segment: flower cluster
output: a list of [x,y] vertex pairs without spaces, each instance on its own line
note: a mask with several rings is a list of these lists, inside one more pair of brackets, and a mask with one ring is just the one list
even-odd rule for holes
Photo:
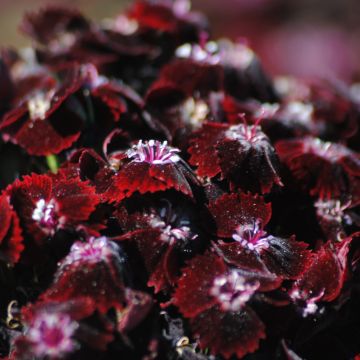
[[188,0],[139,0],[123,13],[98,25],[75,10],[52,6],[26,14],[19,28],[33,40],[33,48],[17,51],[2,48],[0,56],[0,290],[0,357],[8,360],[47,359],[165,359],[204,360],[245,358],[249,359],[352,358],[360,354],[359,318],[360,238],[360,103],[348,86],[326,81],[268,77],[255,53],[243,43],[211,39],[207,20],[202,14],[192,11]]

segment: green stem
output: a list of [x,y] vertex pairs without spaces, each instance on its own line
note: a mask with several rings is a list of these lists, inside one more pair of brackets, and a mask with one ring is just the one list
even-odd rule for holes
[[46,158],[47,165],[51,172],[55,174],[57,173],[59,166],[58,159],[56,155],[50,154],[52,155],[47,155]]

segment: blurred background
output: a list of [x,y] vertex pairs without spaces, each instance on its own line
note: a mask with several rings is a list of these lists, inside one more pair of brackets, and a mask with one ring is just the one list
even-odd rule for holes
[[[204,12],[210,20],[213,31],[214,38],[227,36],[233,39],[246,38],[250,45],[260,56],[266,69],[273,74],[292,74],[304,77],[318,76],[339,78],[346,81],[360,80],[360,0],[193,0],[193,8]],[[80,8],[89,17],[99,20],[105,17],[113,16],[129,5],[130,0],[0,0],[0,46],[6,46],[11,45],[19,47],[28,45],[30,41],[17,32],[17,28],[23,13],[27,10],[34,9],[47,3],[66,4]]]

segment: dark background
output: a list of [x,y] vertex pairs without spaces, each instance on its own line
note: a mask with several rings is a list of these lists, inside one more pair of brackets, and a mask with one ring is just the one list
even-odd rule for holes
[[[239,38],[247,38],[250,46],[258,52],[263,60],[265,67],[274,74],[290,73],[300,76],[313,76],[336,77],[347,81],[359,79],[360,70],[360,0],[193,0],[193,7],[206,13],[211,21],[215,39],[226,35],[234,39]],[[0,46],[7,46],[12,45],[17,47],[29,45],[29,41],[16,31],[22,15],[27,9],[34,9],[47,3],[66,4],[80,8],[89,17],[99,20],[105,17],[113,17],[129,4],[131,0],[0,0]]]

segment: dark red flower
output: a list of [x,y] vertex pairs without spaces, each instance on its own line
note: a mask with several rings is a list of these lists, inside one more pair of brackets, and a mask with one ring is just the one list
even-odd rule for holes
[[[260,126],[243,124],[233,125],[214,123],[206,123],[194,136],[190,141],[191,145],[188,151],[191,155],[189,160],[190,164],[197,166],[197,172],[199,176],[212,178],[218,175],[229,180],[233,186],[239,186],[247,190],[258,192],[266,193],[270,191],[275,183],[277,185],[282,185],[280,178],[277,172],[278,165],[278,161],[276,153],[268,138],[261,130]],[[243,175],[242,169],[247,169],[246,176]]]
[[200,348],[209,348],[212,354],[222,354],[226,359],[235,353],[239,358],[258,349],[260,339],[265,338],[265,326],[247,303],[261,290],[260,283],[255,279],[250,280],[241,274],[235,269],[229,269],[225,264],[222,259],[208,252],[204,255],[199,255],[189,262],[188,266],[184,269],[174,296],[174,301],[182,314],[190,319],[190,324],[195,336],[199,338]]
[[90,57],[95,65],[116,61],[119,55],[114,51],[109,51],[108,47],[111,42],[101,30],[77,10],[59,6],[47,6],[37,11],[27,12],[20,27],[22,31],[36,41],[40,46],[37,50],[37,55],[40,60],[51,65],[69,63],[76,61],[82,63],[88,63]]
[[240,195],[236,194],[226,194],[220,197],[209,205],[209,209],[213,216],[217,227],[217,235],[226,239],[232,238],[233,242],[225,242],[221,241],[217,246],[225,261],[240,268],[247,269],[253,271],[267,271],[285,279],[296,279],[306,268],[308,264],[310,255],[305,243],[296,241],[294,237],[287,239],[275,236],[269,235],[264,229],[271,217],[271,205],[265,203],[263,197],[240,193]]
[[194,130],[198,130],[205,121],[222,121],[222,112],[221,101],[223,96],[222,91],[222,70],[216,59],[212,59],[212,55],[208,53],[205,49],[197,45],[186,44],[179,48],[178,51],[185,52],[196,53],[193,59],[183,59],[174,61],[163,68],[158,79],[151,86],[146,95],[146,108],[151,114],[156,125],[167,137],[170,140],[184,150],[188,147],[188,140]]
[[35,357],[40,359],[44,358],[53,359],[59,359],[67,357],[80,349],[82,342],[94,349],[105,349],[107,344],[112,341],[113,337],[110,333],[103,332],[84,324],[82,320],[86,319],[92,315],[94,311],[93,301],[89,298],[79,298],[65,302],[40,302],[35,304],[29,305],[22,309],[22,320],[24,324],[24,333],[15,339],[14,348],[16,359],[27,359]]
[[357,333],[353,329],[359,328],[360,227],[360,160],[359,153],[360,86],[337,82],[268,77],[258,57],[245,41],[212,40],[204,15],[191,11],[189,0],[136,0],[125,12],[96,23],[74,10],[52,5],[26,14],[20,28],[32,41],[32,47],[21,50],[0,50],[0,186],[6,187],[0,194],[0,358],[13,359],[168,359],[199,360],[243,358],[298,358],[297,351],[304,358],[353,358],[360,350]]
[[314,204],[316,211],[317,218],[326,238],[335,241],[342,241],[346,236],[346,229],[351,227],[360,225],[360,220],[357,215],[356,209],[357,201],[354,201],[355,207],[351,200],[342,199],[342,200],[337,199],[323,200],[319,199]]
[[115,308],[121,310],[125,307],[125,289],[122,278],[122,266],[123,260],[120,254],[120,249],[118,245],[104,237],[92,238],[84,242],[78,241],[73,244],[68,255],[60,262],[52,286],[41,297],[47,301],[67,301],[71,299],[84,296],[89,297],[94,301],[94,307],[101,312],[105,313],[111,308]]
[[[144,262],[146,268],[149,273],[147,286],[153,286],[155,292],[168,289],[173,286],[179,274],[181,260],[190,248],[189,246],[198,236],[192,229],[195,218],[195,216],[190,210],[184,211],[183,207],[187,206],[187,203],[173,205],[168,201],[164,199],[152,207],[146,208],[141,212],[137,212],[129,216],[119,211],[119,219],[123,224],[125,234],[117,238],[120,240],[131,240],[135,242]],[[193,222],[189,219],[192,218]]]
[[85,182],[82,182],[78,179],[59,179],[46,175],[41,175],[33,174],[30,176],[26,176],[21,180],[16,181],[5,190],[28,235],[32,236],[36,241],[41,243],[46,238],[54,235],[59,229],[75,229],[77,225],[88,220],[91,214],[95,209],[99,202],[99,198],[95,193],[95,189]]
[[136,2],[129,10],[126,15],[131,19],[136,21],[139,28],[139,32],[147,32],[151,31],[155,33],[163,33],[171,35],[176,43],[173,45],[189,41],[195,41],[199,38],[200,32],[205,30],[207,26],[207,23],[204,17],[199,13],[191,12],[190,9],[191,4],[187,0],[167,1],[159,1],[155,3],[147,0],[142,0]]
[[0,232],[0,259],[12,264],[16,263],[19,259],[23,248],[24,250],[22,233],[19,222],[19,218],[13,208],[10,204],[8,196],[5,194],[0,195],[0,221],[1,225]]
[[3,116],[0,123],[0,130],[5,141],[10,141],[22,147],[31,155],[47,155],[59,152],[69,147],[79,138],[82,125],[82,119],[79,115],[79,109],[75,109],[74,105],[71,101],[71,96],[79,90],[84,81],[79,67],[74,67],[58,73],[44,75],[43,81],[35,86],[28,89],[26,93],[21,96]]
[[360,156],[355,152],[342,145],[323,141],[317,138],[309,137],[280,141],[275,145],[280,158],[290,169],[292,174],[311,195],[316,195],[323,200],[328,200],[345,196],[349,196],[350,198],[359,199],[359,191],[357,185],[354,189],[353,183],[359,181],[360,171]]
[[252,49],[243,42],[239,41],[234,43],[228,40],[223,40],[218,42],[218,50],[221,63],[224,69],[224,88],[226,93],[239,100],[257,99],[262,102],[274,103],[278,98],[272,82],[265,72],[259,59]]
[[[277,87],[283,98],[283,107],[284,112],[280,111],[281,118],[289,129],[303,126],[305,133],[301,134],[297,131],[296,135],[310,135],[332,141],[341,141],[353,136],[358,131],[358,108],[353,99],[348,88],[343,84],[333,81],[316,79],[308,81],[285,77],[281,78],[277,81]],[[291,119],[291,114],[295,109],[297,114],[293,114],[294,120]]]
[[306,270],[298,280],[294,284],[290,292],[290,295],[294,302],[298,304],[302,309],[303,316],[316,313],[319,309],[317,302],[330,302],[335,300],[340,294],[346,278],[348,266],[347,263],[347,257],[352,237],[348,237],[340,243],[335,244],[330,241],[325,244],[313,255],[312,260]]
[[191,170],[185,162],[179,155],[179,150],[168,145],[166,141],[162,142],[155,140],[144,141],[140,140],[137,144],[127,151],[120,154],[116,154],[116,158],[119,164],[119,171],[114,174],[113,182],[107,191],[107,195],[110,201],[120,201],[125,198],[129,197],[136,192],[143,194],[149,192],[155,192],[173,189],[181,192],[188,196],[192,196],[192,191],[188,179],[193,183],[198,183]]
[[30,37],[43,45],[51,47],[60,46],[61,43],[69,43],[74,40],[75,34],[86,30],[90,28],[90,22],[77,10],[64,7],[54,6],[47,6],[36,12],[27,12],[24,17],[20,27],[21,30]]

